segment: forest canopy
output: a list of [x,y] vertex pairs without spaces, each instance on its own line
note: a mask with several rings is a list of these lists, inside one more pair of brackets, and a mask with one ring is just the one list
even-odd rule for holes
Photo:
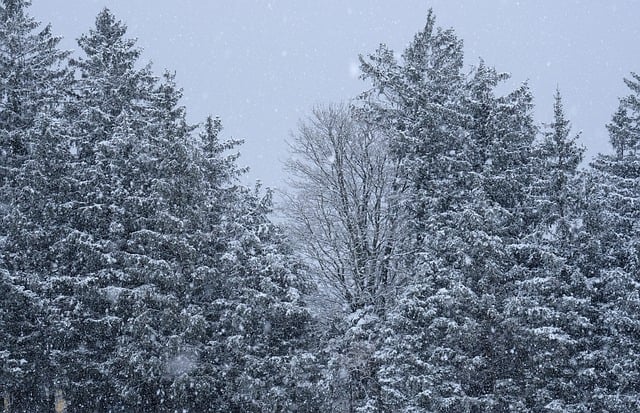
[[613,152],[598,155],[583,168],[584,149],[566,114],[559,88],[544,125],[533,121],[533,97],[526,82],[508,91],[504,82],[510,77],[483,61],[465,68],[462,41],[453,30],[439,27],[431,11],[423,28],[399,55],[384,45],[359,59],[365,90],[346,103],[337,102],[311,108],[292,136],[286,169],[291,189],[282,197],[283,218],[274,220],[272,190],[242,184],[245,169],[237,164],[242,141],[224,138],[221,120],[213,116],[191,125],[173,72],[156,74],[123,23],[106,8],[97,15],[94,26],[78,39],[78,52],[64,52],[51,28],[29,16],[29,0],[0,0],[0,390],[6,412],[604,412],[640,411],[640,76],[632,72],[624,81],[628,87],[607,127]]

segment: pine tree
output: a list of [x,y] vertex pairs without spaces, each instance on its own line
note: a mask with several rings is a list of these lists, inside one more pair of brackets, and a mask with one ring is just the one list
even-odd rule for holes
[[[67,411],[147,411],[210,410],[214,399],[220,411],[316,411],[311,389],[313,381],[312,356],[303,347],[309,316],[299,292],[304,289],[299,261],[295,259],[281,230],[269,221],[270,199],[239,186],[236,180],[243,170],[235,165],[236,155],[224,155],[239,142],[219,142],[220,121],[207,120],[201,140],[196,139],[179,102],[181,95],[169,73],[160,82],[147,66],[138,69],[139,49],[126,36],[126,27],[106,9],[97,16],[95,28],[78,40],[84,56],[71,62],[80,75],[73,92],[55,101],[55,113],[43,110],[17,135],[30,151],[15,161],[11,180],[3,178],[3,223],[10,223],[2,235],[2,288],[9,311],[2,311],[3,343],[3,394],[19,408],[47,410],[54,393],[68,404]],[[14,313],[18,306],[32,310],[25,316]],[[3,149],[3,156],[18,154]],[[299,384],[297,375],[308,377]],[[64,93],[63,82],[56,89]]]
[[532,408],[523,389],[527,385],[522,362],[531,351],[519,335],[521,327],[513,317],[512,308],[520,286],[528,280],[530,272],[522,266],[518,252],[522,240],[532,228],[528,220],[529,190],[535,171],[530,150],[537,130],[533,125],[531,97],[526,84],[503,96],[496,96],[495,89],[505,77],[482,63],[468,76],[461,75],[462,59],[461,45],[452,32],[435,29],[431,14],[426,27],[404,53],[405,65],[397,65],[390,52],[384,50],[363,65],[363,73],[373,81],[374,90],[365,97],[364,110],[394,137],[392,148],[403,166],[408,188],[414,250],[413,279],[385,326],[387,339],[377,355],[382,366],[380,377],[388,408],[395,411],[422,409],[433,411],[498,411],[509,408]]
[[301,300],[305,287],[300,278],[300,265],[293,258],[281,231],[267,220],[266,215],[270,207],[270,198],[259,197],[255,194],[245,193],[242,210],[226,230],[233,236],[227,250],[221,259],[222,271],[228,274],[222,294],[215,303],[220,315],[217,330],[222,333],[219,342],[226,347],[226,357],[231,368],[226,374],[231,386],[227,391],[230,396],[229,404],[234,410],[264,412],[269,411],[313,411],[314,405],[306,405],[296,394],[302,392],[307,397],[313,393],[303,388],[311,383],[297,383],[297,378],[289,373],[304,371],[306,354],[303,346],[309,320],[309,315]]
[[197,357],[197,362],[189,373],[176,378],[172,388],[177,407],[198,410],[233,411],[313,411],[318,407],[313,400],[313,366],[305,342],[310,320],[302,299],[306,286],[302,279],[301,264],[294,256],[281,230],[269,220],[271,197],[269,192],[263,195],[259,189],[251,191],[239,184],[238,178],[245,170],[236,165],[237,153],[230,153],[240,142],[236,140],[220,141],[221,121],[209,117],[203,126],[195,159],[201,173],[198,227],[194,231],[193,243],[198,251],[190,284],[191,294],[186,311],[192,315],[184,320],[185,337],[191,348],[190,357]]
[[430,11],[424,29],[415,35],[414,39],[402,55],[402,61],[398,62],[393,52],[383,45],[369,59],[361,58],[361,68],[365,79],[372,81],[373,89],[361,97],[363,115],[390,139],[391,154],[400,166],[399,186],[406,188],[405,195],[399,197],[398,205],[406,210],[407,224],[400,254],[407,256],[408,286],[402,291],[398,305],[387,314],[387,321],[378,328],[381,337],[387,337],[375,352],[377,368],[376,381],[382,392],[376,406],[366,406],[366,411],[404,411],[426,407],[425,400],[419,401],[421,389],[433,387],[428,383],[433,372],[423,368],[424,364],[421,360],[430,350],[423,346],[430,342],[421,332],[426,332],[418,320],[409,318],[412,306],[418,305],[416,294],[425,287],[424,281],[428,278],[419,267],[425,252],[424,242],[431,234],[438,233],[440,214],[463,195],[463,191],[450,192],[461,183],[464,189],[467,184],[459,179],[461,171],[468,169],[467,162],[459,155],[464,147],[465,134],[463,128],[465,116],[461,109],[464,85],[462,44],[453,31],[436,27],[434,14]]
[[184,110],[178,104],[180,94],[169,75],[162,84],[151,74],[149,65],[139,70],[136,65],[140,54],[133,41],[126,39],[126,27],[106,9],[97,16],[95,29],[80,38],[79,43],[86,56],[73,61],[81,76],[77,83],[77,101],[70,105],[66,115],[71,156],[66,177],[70,183],[64,202],[68,230],[52,248],[53,259],[57,264],[56,276],[51,279],[51,294],[55,297],[58,310],[70,327],[57,334],[61,378],[72,409],[158,409],[168,386],[164,369],[175,327],[179,324],[180,302],[185,293],[184,276],[190,269],[187,264],[196,253],[186,240],[194,210],[193,202],[199,176],[192,161],[188,140],[190,127],[186,125]]
[[585,363],[587,372],[582,375],[585,385],[591,395],[587,402],[590,410],[606,410],[620,412],[638,409],[638,388],[640,384],[638,361],[640,352],[636,340],[640,319],[640,299],[638,293],[638,252],[640,248],[637,236],[639,214],[637,205],[640,194],[640,163],[638,157],[638,120],[640,116],[640,106],[638,98],[640,91],[640,77],[632,73],[632,78],[625,80],[632,93],[620,100],[620,105],[608,127],[615,155],[598,155],[591,165],[592,169],[589,175],[585,221],[586,236],[582,246],[584,253],[580,258],[580,265],[589,281],[591,300],[594,306],[594,318],[595,329],[591,343],[592,351]]
[[556,411],[583,411],[582,386],[575,379],[580,373],[581,358],[588,354],[588,341],[586,337],[592,328],[586,280],[579,269],[575,258],[579,250],[577,239],[580,229],[580,177],[577,170],[584,151],[577,143],[578,136],[570,137],[570,122],[565,118],[560,93],[556,91],[554,107],[554,119],[533,151],[531,189],[524,215],[529,227],[514,250],[517,265],[514,272],[520,274],[515,284],[516,292],[508,301],[506,312],[514,339],[514,351],[520,356],[519,394],[525,408],[534,411],[545,409]]
[[411,192],[417,194],[406,206],[414,209],[415,220],[414,225],[421,225],[420,220],[427,214],[433,203],[447,203],[446,199],[435,200],[418,198],[428,192],[423,190],[425,185],[438,185],[432,192],[441,194],[447,191],[447,178],[465,166],[459,164],[460,160],[450,154],[459,152],[464,144],[464,134],[461,127],[464,117],[460,110],[460,102],[464,81],[461,71],[463,64],[462,42],[457,38],[452,30],[443,30],[435,26],[435,17],[430,10],[424,30],[415,35],[414,40],[402,55],[403,62],[399,63],[394,56],[393,52],[383,45],[368,59],[361,57],[361,68],[364,78],[372,82],[373,88],[361,96],[368,118],[391,136],[391,148],[412,185]]
[[46,398],[43,394],[43,384],[47,384],[41,375],[47,368],[46,359],[43,361],[41,344],[46,340],[44,325],[46,310],[40,297],[23,285],[24,281],[20,279],[16,280],[11,271],[0,269],[0,292],[2,296],[2,308],[0,312],[0,341],[3,349],[0,353],[0,359],[2,363],[2,369],[0,376],[2,383],[2,399],[5,406],[16,411],[23,411],[38,406],[44,409],[47,403]]
[[38,31],[41,24],[28,15],[27,10],[31,2],[27,0],[3,0],[0,4],[0,71],[4,74],[0,80],[0,158],[2,162],[0,168],[0,187],[12,184],[12,168],[19,168],[22,162],[28,157],[34,142],[28,142],[24,132],[33,126],[38,114],[58,109],[65,95],[66,84],[69,80],[69,73],[64,66],[68,53],[61,51],[57,48],[60,38],[54,36],[49,25]]
[[[402,175],[407,182],[408,199],[404,202],[409,208],[409,251],[419,251],[424,255],[426,239],[437,243],[436,238],[428,238],[432,234],[442,234],[437,240],[445,240],[442,225],[446,225],[446,212],[464,197],[463,190],[451,192],[460,183],[466,188],[464,181],[456,181],[462,172],[468,169],[468,164],[459,154],[463,148],[464,136],[462,127],[465,117],[461,107],[464,79],[460,71],[462,67],[462,45],[451,30],[444,31],[435,27],[435,17],[430,13],[424,30],[417,34],[403,55],[403,64],[398,63],[390,50],[383,47],[367,61],[363,60],[362,70],[366,77],[371,79],[374,87],[371,93],[365,96],[365,112],[391,136],[393,152],[402,167]],[[420,259],[413,262],[413,279],[400,301],[396,310],[391,312],[386,333],[387,338],[377,353],[381,366],[380,377],[383,393],[384,409],[394,411],[407,411],[420,408],[435,408],[434,402],[440,390],[435,385],[439,380],[438,372],[427,366],[423,358],[432,354],[434,341],[422,319],[415,319],[422,311],[417,309],[425,302],[418,299],[428,287],[429,276],[419,269]],[[446,262],[455,250],[455,245],[449,244],[451,251],[441,250],[440,263]],[[434,393],[431,401],[419,395],[428,388]],[[443,275],[452,280],[456,276],[443,270]]]
[[579,199],[579,193],[576,189],[578,174],[578,168],[583,158],[584,148],[578,144],[580,134],[570,137],[570,122],[565,118],[560,91],[556,90],[554,106],[554,121],[548,125],[548,129],[545,133],[543,141],[539,144],[537,156],[540,162],[537,182],[534,186],[533,193],[542,195],[536,200],[536,212],[540,215],[540,220],[550,231],[549,236],[559,241],[567,239],[570,235],[571,229],[574,224],[570,220],[576,218]]
[[480,183],[490,200],[509,214],[513,226],[505,236],[517,237],[519,231],[524,231],[519,222],[527,199],[527,191],[532,175],[531,149],[536,133],[532,118],[532,97],[528,86],[524,84],[504,96],[496,96],[495,88],[510,77],[506,74],[498,73],[495,69],[486,66],[482,60],[464,87],[468,92],[463,104],[463,110],[469,118],[469,124],[465,127],[469,132],[468,143],[470,147],[465,149],[472,160],[470,166],[474,172],[481,174]]
[[53,133],[54,126],[70,90],[71,75],[64,65],[68,54],[58,49],[60,39],[52,34],[50,26],[43,27],[28,14],[29,1],[7,0],[0,2],[0,72],[4,73],[0,81],[0,270],[2,277],[4,310],[2,314],[4,352],[2,373],[3,393],[13,409],[45,409],[49,401],[48,390],[53,391],[48,358],[47,340],[49,307],[42,286],[50,270],[47,251],[57,233],[55,210],[52,205],[50,190],[65,183],[58,180],[62,167],[47,156],[64,147]]

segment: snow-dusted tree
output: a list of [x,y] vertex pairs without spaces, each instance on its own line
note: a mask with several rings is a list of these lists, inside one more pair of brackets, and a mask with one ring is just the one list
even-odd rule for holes
[[[32,149],[32,153],[14,179],[19,190],[13,192],[11,198],[13,206],[6,218],[8,234],[3,251],[4,262],[15,280],[20,282],[26,289],[33,291],[30,295],[34,306],[44,308],[39,313],[39,333],[36,341],[31,342],[32,352],[38,356],[28,366],[38,370],[27,377],[32,381],[37,382],[37,389],[32,389],[28,398],[22,397],[20,401],[28,406],[45,406],[57,387],[56,377],[57,371],[55,360],[57,331],[66,326],[52,302],[51,280],[57,276],[58,264],[54,251],[55,244],[69,232],[65,219],[66,206],[65,201],[69,187],[67,163],[71,156],[63,131],[59,126],[57,118],[48,119],[43,115],[37,122],[31,133],[37,134],[38,138]],[[13,308],[14,311],[23,311],[18,308]],[[29,385],[28,381],[22,385]]]
[[317,287],[313,298],[317,303],[317,316],[322,326],[331,328],[325,331],[325,390],[328,410],[351,410],[374,399],[377,386],[374,360],[377,326],[393,303],[404,280],[404,274],[399,270],[402,265],[398,247],[403,221],[398,203],[402,192],[397,163],[393,161],[386,138],[363,119],[357,119],[353,111],[343,106],[316,107],[311,117],[301,124],[290,145],[290,157],[286,166],[291,175],[291,184],[294,191],[287,199],[286,213],[298,247],[309,266],[310,277]]
[[41,294],[41,283],[50,269],[46,250],[55,234],[55,212],[51,205],[50,190],[59,184],[60,165],[46,157],[58,143],[50,130],[69,91],[71,76],[65,65],[66,52],[58,50],[59,39],[52,34],[49,26],[43,27],[28,14],[29,1],[17,0],[0,1],[0,120],[0,267],[3,289],[3,309],[0,321],[3,325],[2,392],[11,404],[11,409],[44,409],[47,403],[46,387],[53,385],[48,379],[47,349],[43,344],[46,338],[46,301]]
[[302,350],[309,317],[301,299],[305,287],[300,276],[300,263],[295,259],[280,229],[270,222],[267,216],[270,210],[270,194],[261,195],[259,190],[251,191],[238,184],[238,177],[244,170],[236,165],[237,154],[225,154],[237,146],[238,141],[221,141],[219,135],[221,128],[220,121],[209,118],[204,125],[194,157],[201,178],[198,184],[197,215],[188,241],[198,253],[187,262],[192,267],[187,276],[188,293],[183,299],[182,319],[177,329],[183,333],[179,343],[171,343],[177,349],[167,361],[166,373],[173,381],[166,395],[166,405],[174,409],[264,412],[269,411],[314,411],[309,381],[302,378],[307,373],[308,357]]
[[69,53],[58,50],[59,39],[52,34],[50,25],[41,29],[41,24],[28,15],[27,10],[31,2],[27,0],[3,0],[0,4],[0,71],[3,75],[0,79],[0,161],[0,187],[11,183],[12,168],[17,168],[29,154],[33,142],[29,142],[24,132],[34,126],[35,119],[38,114],[56,109],[59,107],[70,77],[65,67],[65,60]]
[[139,53],[133,41],[126,39],[126,27],[106,9],[97,16],[95,28],[78,41],[86,55],[73,62],[80,75],[76,88],[77,101],[69,105],[66,115],[67,132],[70,156],[66,177],[70,184],[63,201],[67,229],[49,251],[56,268],[48,284],[54,306],[61,315],[57,322],[68,327],[55,332],[57,373],[72,409],[112,410],[121,408],[153,410],[163,401],[164,365],[169,343],[179,319],[181,299],[185,292],[184,274],[196,250],[185,241],[196,209],[192,202],[198,189],[199,172],[192,161],[184,109],[177,104],[181,93],[176,88],[170,75],[160,82],[151,74],[149,67],[137,68]]
[[24,280],[20,277],[16,280],[14,272],[0,267],[0,294],[2,294],[2,306],[0,310],[0,342],[2,346],[0,353],[2,392],[0,396],[6,409],[10,411],[27,411],[33,407],[45,409],[47,404],[47,399],[43,391],[43,373],[47,371],[46,352],[40,346],[45,341],[44,332],[45,308],[39,296],[24,286]]
[[584,362],[586,367],[581,377],[589,396],[587,403],[590,410],[606,410],[614,412],[632,411],[639,409],[640,368],[638,364],[640,349],[637,338],[640,325],[639,262],[640,242],[638,238],[640,211],[637,206],[640,201],[640,162],[639,153],[640,135],[638,126],[640,118],[640,76],[633,73],[631,79],[625,80],[632,93],[620,100],[620,105],[608,127],[615,155],[598,155],[591,165],[584,222],[586,226],[580,265],[588,279],[596,329],[591,340],[592,352]]
[[527,229],[522,220],[525,206],[528,202],[528,188],[533,174],[532,146],[536,133],[532,118],[532,97],[528,86],[524,84],[503,96],[496,96],[495,88],[510,77],[506,74],[499,73],[493,68],[487,66],[481,61],[479,65],[472,73],[465,87],[466,91],[462,110],[470,119],[465,128],[469,134],[463,153],[470,159],[472,171],[481,174],[481,184],[489,199],[496,207],[504,209],[509,216],[509,222],[504,222],[503,236],[515,238]]
[[126,38],[126,27],[105,9],[97,16],[95,28],[78,40],[85,55],[72,62],[79,74],[73,93],[57,100],[55,117],[43,107],[19,136],[30,152],[18,161],[9,187],[3,183],[1,258],[2,289],[7,307],[1,313],[3,349],[2,391],[16,408],[46,410],[54,393],[65,399],[68,411],[154,411],[211,410],[212,403],[222,411],[315,411],[308,382],[297,383],[296,375],[311,374],[307,367],[311,357],[300,348],[309,317],[298,292],[304,286],[299,276],[299,262],[294,258],[281,231],[268,220],[269,199],[241,187],[235,182],[242,170],[235,165],[236,155],[223,155],[237,143],[218,142],[219,122],[208,120],[202,140],[195,138],[179,102],[181,94],[170,74],[159,81],[147,66],[140,68],[135,42]]
[[[413,211],[411,222],[417,228],[430,209],[439,207],[446,208],[447,198],[436,200],[421,197],[429,193],[441,195],[449,191],[447,178],[466,166],[460,164],[459,157],[451,155],[461,152],[466,136],[462,128],[463,116],[459,109],[464,80],[461,70],[463,65],[462,43],[451,30],[443,30],[435,26],[435,17],[430,10],[424,30],[418,33],[411,44],[402,55],[402,62],[398,62],[392,51],[383,45],[372,55],[367,58],[361,57],[361,68],[364,78],[371,81],[373,88],[362,96],[366,118],[390,136],[391,148],[400,165],[404,175],[412,187],[406,188],[415,195],[405,206]],[[412,242],[411,238],[405,238],[403,244]]]
[[[401,166],[402,177],[407,183],[408,230],[404,238],[404,243],[424,254],[424,242],[444,220],[438,214],[447,211],[461,191],[452,191],[456,186],[454,180],[462,170],[468,169],[466,162],[456,155],[463,147],[464,132],[462,126],[464,118],[461,108],[462,89],[464,78],[460,71],[463,63],[462,45],[452,31],[435,28],[435,17],[430,12],[424,30],[418,33],[403,55],[403,61],[398,63],[392,51],[383,46],[374,55],[362,60],[362,70],[366,78],[372,81],[374,88],[364,96],[364,110],[391,138],[391,147]],[[423,391],[439,392],[434,385],[439,379],[434,371],[424,363],[424,358],[432,356],[431,347],[434,341],[420,318],[415,318],[428,308],[417,309],[426,301],[419,302],[418,297],[426,287],[425,281],[430,277],[420,269],[414,268],[411,281],[396,309],[391,312],[385,341],[377,353],[381,369],[379,376],[383,394],[383,411],[407,411],[411,409],[428,408],[431,401],[420,400],[419,394]],[[453,250],[440,257],[444,261],[455,253]],[[419,266],[419,260],[417,255],[412,266]],[[455,277],[447,272],[446,277]]]
[[560,91],[556,90],[554,105],[554,121],[548,125],[542,140],[537,146],[536,157],[539,162],[537,171],[536,182],[532,184],[532,193],[534,197],[534,207],[540,223],[548,230],[547,237],[558,241],[567,240],[571,235],[571,229],[577,225],[575,220],[579,218],[580,192],[576,186],[579,184],[578,167],[582,161],[585,148],[578,144],[580,134],[571,136],[570,123],[565,117]]
[[380,375],[387,409],[394,411],[500,411],[507,408],[532,409],[523,391],[526,384],[522,361],[532,351],[518,334],[521,325],[514,325],[511,306],[521,284],[531,275],[523,267],[518,254],[522,238],[533,228],[528,221],[529,190],[535,171],[531,150],[536,131],[532,119],[531,94],[525,85],[500,97],[494,91],[505,77],[482,63],[468,76],[461,75],[462,61],[461,43],[452,31],[435,28],[431,14],[426,27],[403,54],[403,62],[399,64],[385,47],[363,64],[363,73],[373,81],[374,89],[366,95],[365,109],[392,137],[392,147],[402,166],[403,175],[407,182],[412,228],[407,239],[412,240],[420,252],[414,256],[413,280],[389,318],[384,344],[377,355],[383,367]]
[[301,124],[290,145],[290,158],[286,166],[291,175],[291,185],[295,191],[287,200],[287,212],[299,246],[312,267],[311,273],[337,312],[352,312],[369,306],[384,313],[386,301],[392,301],[401,282],[397,267],[396,247],[400,225],[399,211],[394,203],[402,188],[398,187],[397,165],[392,161],[387,140],[377,131],[363,121],[356,120],[353,113],[347,107],[332,106],[324,108],[316,108],[310,118]]
[[214,362],[221,364],[221,376],[226,378],[227,382],[220,401],[226,401],[231,411],[313,411],[317,408],[310,397],[314,394],[308,386],[313,382],[304,380],[303,376],[309,355],[303,351],[308,332],[309,314],[302,304],[302,296],[304,289],[300,273],[300,265],[293,257],[280,229],[268,221],[266,214],[270,207],[270,196],[265,198],[246,191],[240,199],[241,203],[235,214],[235,219],[224,226],[230,238],[220,264],[220,272],[226,275],[221,293],[214,302],[214,309],[218,314],[218,321],[211,326],[217,335],[216,342],[223,347]]
[[400,166],[400,181],[406,188],[406,197],[400,205],[407,213],[402,247],[407,253],[410,282],[396,308],[391,312],[383,334],[386,338],[376,354],[380,370],[378,379],[382,390],[382,405],[369,410],[400,411],[421,406],[415,397],[425,383],[420,384],[429,372],[419,367],[421,357],[425,357],[427,342],[421,334],[424,330],[413,322],[406,323],[409,308],[416,304],[412,292],[419,290],[425,275],[416,267],[424,250],[423,241],[435,230],[436,216],[432,211],[445,211],[461,191],[451,191],[457,184],[450,179],[457,177],[460,171],[467,168],[466,162],[456,155],[463,147],[465,134],[462,128],[464,117],[460,109],[464,79],[461,71],[463,64],[462,43],[451,30],[443,30],[435,26],[435,16],[430,11],[424,29],[417,33],[399,62],[386,46],[381,46],[374,55],[361,59],[361,69],[365,78],[371,81],[373,89],[363,95],[363,111],[366,117],[389,137],[392,153]]
[[565,117],[559,92],[555,92],[554,119],[535,148],[532,163],[534,173],[531,177],[531,188],[528,205],[525,205],[526,229],[518,244],[511,248],[517,262],[512,271],[515,279],[515,290],[505,305],[505,316],[508,321],[513,344],[511,351],[518,355],[518,393],[522,411],[539,411],[543,409],[554,411],[583,411],[582,388],[575,378],[581,370],[580,361],[588,352],[588,333],[592,328],[586,280],[577,265],[576,258],[579,250],[577,240],[580,230],[580,181],[577,169],[584,149],[577,144],[578,136],[570,137],[570,123]]

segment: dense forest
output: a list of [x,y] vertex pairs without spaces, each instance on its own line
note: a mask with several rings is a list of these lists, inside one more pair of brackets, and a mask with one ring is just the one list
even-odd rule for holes
[[463,44],[452,29],[439,28],[431,11],[424,27],[400,55],[383,46],[360,59],[364,92],[349,102],[316,107],[293,134],[286,168],[290,190],[283,198],[283,218],[274,223],[272,191],[243,184],[244,169],[238,163],[240,141],[224,138],[221,119],[211,117],[190,125],[173,73],[155,74],[121,21],[105,8],[72,54],[58,48],[60,37],[29,15],[29,0],[0,0],[0,394],[5,412],[603,412],[640,412],[640,76],[633,73],[625,81],[630,93],[620,98],[607,127],[614,153],[598,155],[586,165],[582,147],[565,114],[559,89],[544,125],[534,122],[532,96],[526,83],[504,93],[507,76],[481,60],[473,68],[463,65]]

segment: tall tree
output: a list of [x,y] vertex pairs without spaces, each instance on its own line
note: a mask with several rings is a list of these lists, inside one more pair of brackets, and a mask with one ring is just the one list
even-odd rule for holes
[[180,94],[169,75],[162,84],[151,73],[149,66],[137,68],[140,53],[133,40],[126,39],[126,27],[105,9],[97,16],[95,28],[80,38],[79,44],[86,55],[72,62],[80,74],[76,89],[77,101],[70,105],[66,115],[71,156],[67,176],[70,183],[63,204],[67,206],[64,216],[68,230],[62,234],[51,250],[56,266],[48,287],[64,320],[71,327],[57,332],[57,364],[61,365],[60,377],[72,410],[93,409],[103,410],[129,408],[148,410],[160,408],[166,387],[164,359],[179,318],[181,297],[185,294],[183,281],[186,264],[196,252],[185,240],[194,207],[191,203],[195,196],[199,175],[192,161],[184,110],[178,103]]
[[577,144],[578,135],[571,137],[570,124],[564,114],[560,94],[557,90],[553,110],[554,118],[533,150],[531,162],[534,174],[531,174],[529,199],[524,209],[526,230],[512,250],[517,262],[513,272],[517,274],[514,294],[507,301],[506,310],[514,345],[513,350],[518,356],[519,364],[518,390],[523,410],[532,411],[547,409],[554,411],[583,411],[582,386],[575,379],[581,372],[581,359],[588,356],[588,334],[592,329],[586,279],[578,267],[576,259],[579,249],[577,240],[581,230],[581,203],[580,176],[577,169],[585,150]]
[[403,62],[398,62],[392,51],[383,45],[372,55],[367,58],[361,57],[361,68],[364,78],[371,81],[373,88],[361,96],[368,118],[390,135],[391,148],[403,170],[403,174],[411,185],[409,193],[416,194],[406,205],[414,210],[412,224],[420,227],[420,219],[425,218],[432,203],[447,202],[444,198],[439,201],[419,198],[426,195],[425,187],[429,186],[432,194],[442,194],[448,191],[448,177],[465,166],[459,164],[459,158],[449,155],[463,148],[465,138],[461,125],[463,121],[460,104],[464,82],[464,77],[461,71],[463,64],[462,43],[452,30],[443,30],[435,26],[435,16],[430,10],[424,29],[415,35],[414,40],[402,55]]
[[315,295],[317,316],[324,327],[329,327],[330,334],[322,334],[325,356],[325,392],[329,410],[353,408],[374,398],[376,374],[373,356],[377,346],[377,325],[394,302],[397,294],[404,282],[399,247],[403,222],[398,204],[401,191],[398,165],[393,161],[386,138],[363,119],[357,119],[353,110],[339,105],[315,109],[311,117],[301,124],[291,143],[291,157],[287,163],[295,191],[287,200],[287,212],[298,248],[310,266],[309,273],[317,286]]
[[544,134],[542,142],[538,145],[536,157],[540,161],[537,180],[532,191],[534,195],[540,195],[535,201],[535,207],[540,217],[539,221],[549,230],[548,236],[559,241],[565,240],[570,236],[571,229],[576,223],[571,221],[577,218],[580,196],[579,192],[575,187],[578,182],[578,167],[582,161],[585,148],[578,144],[580,134],[571,136],[570,122],[566,119],[559,89],[557,89],[554,98],[554,119]]
[[139,52],[126,36],[126,27],[106,9],[97,16],[96,27],[78,41],[86,55],[73,62],[82,76],[78,83],[78,102],[69,112],[74,157],[70,173],[75,186],[69,197],[73,206],[67,215],[73,229],[54,251],[66,267],[51,288],[69,285],[71,290],[61,302],[71,326],[60,352],[63,365],[83,365],[82,373],[66,368],[62,377],[68,391],[70,409],[150,411],[210,408],[214,398],[221,410],[263,411],[284,410],[297,390],[288,370],[280,366],[296,364],[295,350],[306,325],[307,314],[296,288],[301,287],[295,263],[280,231],[268,220],[268,202],[234,182],[242,170],[235,165],[235,157],[222,154],[237,142],[218,142],[219,123],[208,119],[201,140],[194,137],[179,103],[181,94],[168,74],[160,83],[146,66],[138,69]]
[[2,374],[3,392],[12,409],[43,409],[48,402],[47,389],[54,386],[48,378],[47,350],[42,343],[46,341],[48,305],[41,292],[40,284],[50,269],[47,251],[54,237],[55,212],[51,205],[49,189],[64,183],[57,181],[62,167],[47,156],[52,152],[66,149],[52,131],[70,90],[71,74],[66,68],[65,63],[68,53],[58,50],[59,38],[52,34],[50,26],[43,27],[28,14],[29,1],[5,0],[0,3],[0,137],[0,271],[3,275],[3,310],[2,315],[4,352]]
[[[391,137],[391,148],[401,167],[401,176],[407,183],[407,199],[403,205],[408,208],[409,226],[404,241],[414,253],[411,274],[412,279],[395,309],[391,312],[383,346],[376,354],[381,366],[379,377],[383,393],[383,411],[406,411],[412,408],[429,408],[425,401],[419,401],[419,393],[428,388],[437,393],[429,376],[438,380],[422,361],[432,349],[425,348],[435,342],[427,330],[412,309],[419,305],[418,293],[426,287],[425,281],[428,277],[419,270],[419,256],[425,252],[424,241],[437,232],[436,227],[445,220],[443,214],[458,197],[461,191],[451,192],[457,185],[454,181],[460,172],[468,168],[466,162],[456,155],[463,147],[464,135],[461,127],[465,118],[461,108],[464,79],[461,70],[463,61],[462,44],[451,30],[443,30],[435,26],[435,17],[430,12],[424,30],[418,33],[403,54],[403,62],[396,61],[392,51],[383,46],[369,59],[362,59],[362,70],[366,78],[372,81],[373,89],[364,96],[364,112]],[[454,251],[445,252],[441,259],[446,260]]]
[[631,79],[624,79],[632,93],[620,100],[620,104],[609,125],[610,140],[615,153],[611,155],[598,155],[591,164],[592,170],[589,175],[588,196],[584,220],[588,237],[583,242],[583,252],[580,262],[583,271],[589,278],[591,300],[595,308],[593,317],[596,328],[592,339],[593,355],[586,361],[590,374],[584,374],[585,385],[592,396],[588,400],[590,409],[620,412],[638,409],[638,388],[640,381],[638,362],[640,351],[636,338],[640,322],[640,306],[638,268],[640,245],[637,235],[639,214],[637,206],[640,201],[640,161],[638,157],[640,106],[640,76],[632,73]]
[[524,397],[522,362],[527,346],[516,334],[520,326],[514,325],[510,307],[521,283],[531,275],[521,267],[517,253],[523,237],[532,229],[527,220],[528,192],[535,171],[530,150],[535,137],[530,93],[526,84],[503,96],[496,95],[495,89],[506,77],[482,63],[468,76],[463,76],[461,43],[452,31],[435,28],[434,17],[430,14],[426,27],[405,50],[403,64],[396,63],[391,52],[384,48],[363,64],[363,72],[375,87],[365,97],[364,110],[392,135],[394,153],[399,159],[407,182],[412,239],[418,252],[413,267],[412,281],[389,318],[387,339],[378,354],[382,369],[380,376],[388,409],[399,411],[426,409],[433,411],[500,411],[510,406],[533,408]]
[[379,307],[383,312],[385,302],[393,299],[394,290],[400,283],[395,254],[400,223],[393,197],[393,191],[401,192],[397,181],[397,167],[391,159],[386,139],[362,121],[357,121],[349,109],[335,106],[315,109],[311,118],[302,124],[291,145],[291,157],[286,166],[292,176],[292,186],[297,190],[288,201],[288,211],[300,246],[314,267],[313,271],[326,293],[334,296],[337,305],[353,311],[367,307]]

